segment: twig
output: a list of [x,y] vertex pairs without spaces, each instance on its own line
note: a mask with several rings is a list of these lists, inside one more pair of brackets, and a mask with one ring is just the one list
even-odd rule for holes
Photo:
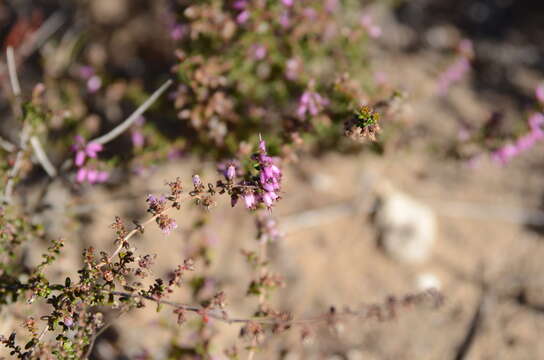
[[90,356],[96,340],[100,335],[112,325],[112,323],[110,323],[105,325],[96,332],[93,336],[85,354],[83,358],[84,359],[88,359]]
[[[157,299],[147,295],[129,293],[117,291],[111,291],[103,290],[105,293],[128,298],[139,298],[194,313],[201,314],[205,312],[208,317],[230,325],[233,324],[239,324],[256,323],[268,325],[275,325],[279,323],[287,326],[300,325],[311,323],[330,322],[332,318],[336,319],[357,317],[367,319],[374,317],[384,320],[376,309],[386,308],[390,303],[389,298],[385,303],[369,304],[365,304],[362,310],[357,311],[347,310],[340,312],[329,312],[317,316],[299,319],[283,320],[266,317],[234,318],[230,318],[226,312],[222,310],[212,310],[197,306],[184,304],[167,300]],[[409,307],[429,299],[433,301],[433,306],[437,308],[443,304],[443,299],[441,294],[433,288],[424,292],[411,295],[407,295],[397,301],[399,305]]]
[[[19,148],[14,164],[8,173],[8,179],[4,191],[4,201],[10,203],[12,199],[12,196],[15,184],[15,180],[22,166],[24,155],[26,151],[30,135],[30,126],[25,123],[23,118],[23,127],[21,132]],[[14,53],[12,47],[7,47],[7,61],[12,91],[15,98],[14,103],[15,101],[14,111],[17,117],[22,117],[22,111],[20,103],[20,87],[16,71]]]
[[16,147],[15,145],[1,137],[0,138],[0,147],[2,147],[5,151],[10,152],[11,152],[15,151]]
[[23,43],[19,48],[19,52],[22,57],[27,57],[33,53],[36,49],[40,48],[43,43],[61,27],[65,19],[63,15],[59,11],[49,17],[40,27],[40,28],[31,34]]
[[173,80],[168,80],[158,89],[141,105],[123,122],[114,128],[109,132],[88,142],[91,143],[105,144],[111,141],[120,135],[126,130],[148,109],[157,99],[160,96],[171,86]]
[[16,70],[16,65],[13,47],[9,46],[6,53],[9,76],[13,94],[15,97],[19,97],[21,93],[21,90]]
[[35,154],[39,162],[42,167],[51,178],[55,177],[58,174],[55,168],[52,164],[45,152],[39,140],[36,136],[31,136],[30,141],[33,148]]
[[114,258],[122,249],[124,245],[128,240],[142,229],[147,225],[152,222],[158,217],[163,214],[172,209],[170,206],[160,213],[153,216],[144,222],[138,225],[140,226],[132,230],[120,241],[118,246],[112,254],[108,258],[106,262],[103,262],[95,266],[98,268],[102,267],[112,262]]

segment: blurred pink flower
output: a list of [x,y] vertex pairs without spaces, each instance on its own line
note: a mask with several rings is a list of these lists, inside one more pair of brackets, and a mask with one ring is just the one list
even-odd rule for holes
[[514,157],[520,154],[521,152],[526,151],[533,147],[536,143],[544,138],[544,133],[541,128],[541,125],[544,124],[544,116],[540,113],[535,113],[529,117],[528,122],[529,122],[530,132],[520,138],[513,144],[508,144],[500,148],[491,154],[493,160],[503,165],[510,161]]
[[263,60],[267,55],[267,50],[265,46],[260,44],[253,44],[251,48],[251,54],[254,59],[259,60]]
[[85,140],[79,135],[75,136],[75,141],[71,148],[75,153],[75,157],[74,162],[76,166],[81,167],[85,163],[86,157],[92,158],[96,158],[98,152],[102,151],[103,147],[101,144],[91,142],[91,143],[86,144]]
[[328,104],[328,100],[323,97],[315,91],[307,90],[301,96],[297,110],[297,115],[301,118],[305,118],[306,114],[308,113],[313,116],[318,115],[321,110]]
[[535,90],[535,94],[538,101],[542,104],[544,104],[544,84],[541,84],[537,86]]
[[87,88],[90,93],[94,93],[98,91],[102,86],[102,80],[99,76],[95,75],[94,75],[88,79],[87,82]]
[[360,23],[361,25],[367,32],[371,37],[376,38],[380,37],[382,33],[382,31],[380,27],[374,24],[373,18],[369,15],[363,15],[360,19]]

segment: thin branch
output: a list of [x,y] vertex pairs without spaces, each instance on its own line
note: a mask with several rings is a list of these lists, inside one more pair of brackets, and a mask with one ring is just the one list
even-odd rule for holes
[[10,152],[11,152],[15,151],[16,147],[15,145],[1,137],[0,138],[0,147],[2,147],[5,151]]
[[99,336],[113,324],[113,322],[110,323],[105,325],[96,332],[93,336],[85,354],[83,358],[84,359],[88,359],[90,356],[96,340]]
[[162,212],[151,217],[147,220],[139,225],[139,227],[132,230],[120,241],[118,246],[112,254],[108,258],[106,262],[103,262],[95,266],[98,268],[102,267],[112,262],[115,256],[120,252],[127,241],[147,225],[152,222],[158,217],[163,214],[172,209],[172,206],[163,210]]
[[7,57],[7,62],[10,81],[12,88],[13,95],[16,97],[19,97],[21,93],[21,90],[19,82],[17,75],[15,57],[13,47],[9,46],[6,53]]
[[22,57],[27,57],[43,45],[43,43],[61,27],[65,20],[65,16],[58,12],[49,17],[40,27],[40,28],[31,34],[23,43],[19,48],[19,52]]
[[[21,132],[19,148],[14,164],[8,173],[8,179],[4,191],[4,201],[10,203],[12,199],[12,196],[15,184],[15,180],[22,166],[24,155],[26,151],[30,135],[31,130],[29,125],[25,123],[23,118],[23,127]],[[15,98],[14,103],[14,111],[17,117],[22,118],[22,109],[20,103],[20,95],[21,93],[15,65],[15,59],[14,52],[12,47],[7,47],[7,61],[12,91]]]
[[55,177],[58,174],[55,168],[52,164],[45,152],[39,140],[36,136],[31,136],[30,141],[37,159],[42,167],[51,178]]
[[172,84],[172,80],[168,80],[158,89],[141,105],[123,122],[109,132],[88,142],[91,143],[105,144],[111,141],[120,135],[126,130],[148,109]]
[[[210,318],[229,324],[239,324],[256,323],[268,325],[272,325],[281,324],[286,326],[301,325],[312,323],[330,322],[344,318],[351,318],[356,317],[365,319],[369,319],[375,317],[380,320],[387,320],[387,316],[394,317],[397,312],[389,310],[392,303],[390,298],[383,303],[369,304],[365,304],[361,310],[355,311],[348,309],[341,312],[333,311],[317,316],[299,319],[284,320],[267,317],[230,318],[226,312],[222,310],[207,309],[203,307],[184,304],[167,300],[157,299],[151,296],[117,291],[110,291],[104,290],[105,293],[127,298],[148,300],[156,303],[199,314],[205,313]],[[407,295],[400,299],[395,303],[399,306],[410,307],[424,302],[430,300],[435,308],[442,306],[443,302],[442,294],[434,289],[429,289],[427,291],[411,295]]]

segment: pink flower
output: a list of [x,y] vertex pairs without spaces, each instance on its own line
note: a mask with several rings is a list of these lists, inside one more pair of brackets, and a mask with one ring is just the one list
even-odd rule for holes
[[256,199],[254,194],[250,192],[251,193],[244,194],[244,196],[243,197],[246,208],[251,209],[255,207],[256,203]]
[[176,41],[182,39],[185,34],[187,33],[187,27],[179,24],[175,24],[171,27],[170,31],[170,35],[171,39]]
[[96,158],[98,152],[102,151],[103,147],[101,144],[91,142],[91,143],[86,144],[84,138],[78,135],[75,138],[75,142],[73,146],[72,145],[72,150],[75,151],[75,157],[74,162],[76,166],[81,167],[84,163],[87,157]]
[[239,24],[244,24],[249,19],[250,15],[249,11],[248,10],[244,10],[237,16],[236,21]]
[[77,170],[76,176],[76,181],[79,183],[87,182],[92,185],[94,184],[106,182],[109,178],[109,173],[105,171],[101,171],[91,168],[82,167]]
[[328,100],[322,97],[321,95],[314,91],[306,90],[302,95],[299,101],[299,105],[297,109],[297,115],[301,118],[305,118],[306,114],[308,113],[313,116],[318,115],[321,110],[328,104]]
[[95,73],[94,69],[90,66],[81,66],[80,68],[79,66],[78,73],[79,77],[85,80],[89,79],[89,78],[95,74]]
[[253,46],[252,44],[251,51],[252,57],[257,60],[262,60],[266,57],[267,53],[267,50],[265,46],[260,44],[254,44]]
[[196,174],[192,176],[192,181],[195,188],[201,187],[199,186],[203,184],[202,183],[200,176],[197,174]]
[[535,94],[537,99],[540,103],[544,104],[544,84],[541,84],[537,86],[535,90]]
[[446,94],[450,87],[455,83],[461,80],[466,73],[470,70],[470,63],[468,59],[464,57],[461,57],[454,63],[439,77],[438,84],[438,94],[442,96]]
[[99,76],[95,75],[92,76],[92,77],[88,79],[87,84],[87,88],[90,93],[94,93],[98,91],[101,88],[102,84],[102,80]]
[[376,38],[381,36],[382,32],[381,28],[378,26],[374,24],[373,19],[370,15],[363,15],[360,20],[360,23],[362,27],[366,30],[371,37]]
[[145,139],[142,133],[136,130],[133,130],[131,133],[131,139],[132,143],[135,148],[142,148],[144,144],[145,140]]
[[294,0],[282,0],[282,4],[285,6],[290,7],[294,4]]
[[288,11],[283,11],[281,15],[280,16],[279,22],[282,26],[284,28],[288,28],[290,25],[290,19]]
[[226,177],[228,180],[232,180],[234,179],[236,175],[236,171],[235,166],[231,164],[231,165],[228,166],[226,172]]
[[510,161],[514,157],[520,154],[521,152],[526,151],[533,147],[536,143],[544,138],[544,133],[541,128],[541,126],[544,122],[544,116],[540,113],[535,113],[528,119],[530,130],[530,132],[520,138],[513,144],[508,144],[492,153],[492,159],[503,165]]

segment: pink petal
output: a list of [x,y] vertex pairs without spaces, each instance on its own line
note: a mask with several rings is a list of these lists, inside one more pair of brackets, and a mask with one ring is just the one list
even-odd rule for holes
[[76,152],[75,161],[75,165],[79,167],[80,167],[84,164],[86,156],[85,152],[80,150]]

